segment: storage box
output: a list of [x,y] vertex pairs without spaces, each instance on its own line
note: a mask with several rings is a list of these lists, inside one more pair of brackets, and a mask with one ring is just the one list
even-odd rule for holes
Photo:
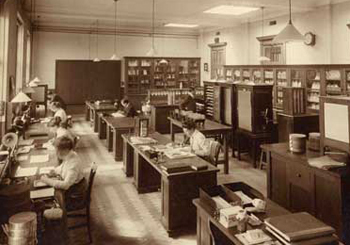
[[238,223],[237,216],[240,211],[244,211],[244,209],[242,207],[238,206],[232,206],[230,207],[221,209],[220,212],[220,216],[219,221],[225,228],[229,228],[237,225]]
[[284,97],[283,104],[283,112],[288,115],[296,115],[305,114],[306,112],[306,106],[307,102],[306,101],[306,97],[305,88],[293,87],[287,87],[283,88],[283,99]]

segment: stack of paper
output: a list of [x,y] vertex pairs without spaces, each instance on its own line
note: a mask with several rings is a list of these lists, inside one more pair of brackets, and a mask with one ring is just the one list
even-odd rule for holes
[[114,117],[124,117],[126,116],[121,113],[117,112],[110,114]]
[[317,168],[326,169],[330,167],[337,167],[346,166],[346,164],[342,162],[338,162],[334,160],[328,156],[321,156],[323,157],[313,158],[309,159],[308,161],[309,165]]
[[27,155],[20,155],[22,156],[18,156],[17,159],[19,162],[26,161],[28,160],[29,156]]
[[21,146],[31,146],[34,142],[34,140],[32,139],[28,139],[30,140],[21,140],[18,145]]
[[47,155],[32,155],[30,161],[30,163],[41,163],[48,162],[49,160],[49,155],[45,154]]
[[174,159],[185,158],[197,156],[193,153],[191,153],[189,147],[184,147],[182,148],[176,148],[165,150],[164,153],[169,159]]
[[17,154],[26,154],[30,152],[31,148],[30,146],[26,146],[22,147],[17,150]]
[[23,168],[22,168],[19,166],[16,172],[15,177],[24,177],[36,175],[38,169],[37,167]]
[[30,191],[30,198],[33,199],[41,198],[52,197],[54,196],[54,188],[52,187],[48,188],[41,189]]
[[240,197],[243,203],[243,205],[251,204],[252,203],[252,199],[241,191],[238,191],[234,192],[236,195]]
[[241,242],[245,245],[251,245],[258,244],[270,241],[272,241],[272,238],[270,237],[260,229],[256,229],[254,230],[250,230],[244,233],[235,235],[238,239]]

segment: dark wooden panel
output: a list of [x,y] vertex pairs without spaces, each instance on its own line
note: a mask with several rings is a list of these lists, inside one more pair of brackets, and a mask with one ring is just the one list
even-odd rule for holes
[[277,158],[274,156],[272,156],[271,172],[269,172],[271,181],[271,195],[270,199],[279,204],[285,207],[288,207],[287,203],[287,180],[286,182],[287,174],[286,163],[282,159],[282,161]]
[[88,60],[56,60],[56,91],[63,99],[67,105],[73,105],[84,104],[85,100],[108,99],[120,98],[121,63],[121,61],[107,61],[95,62]]

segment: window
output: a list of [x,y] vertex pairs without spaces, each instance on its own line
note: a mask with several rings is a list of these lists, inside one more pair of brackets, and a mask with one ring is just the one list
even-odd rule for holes
[[275,36],[267,36],[263,37],[258,37],[257,39],[259,40],[260,44],[260,55],[266,57],[270,59],[270,61],[261,61],[261,64],[286,64],[285,47],[285,45],[280,43],[273,43],[272,41]]
[[211,79],[216,79],[223,78],[224,74],[223,72],[223,68],[226,63],[226,47],[227,43],[221,43],[217,42],[213,44],[209,44],[209,46],[211,49],[211,71],[210,69],[211,75]]
[[23,21],[19,14],[18,13],[17,22],[17,41],[16,68],[16,88],[21,88],[23,84],[24,64],[24,58],[23,60],[24,54],[24,30]]

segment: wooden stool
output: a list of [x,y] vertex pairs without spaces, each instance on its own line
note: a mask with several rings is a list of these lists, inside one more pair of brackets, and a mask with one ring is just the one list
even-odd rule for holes
[[[265,150],[261,148],[261,152],[259,165],[258,167],[259,169],[263,169],[263,167],[267,168],[267,161],[268,155],[266,151]],[[264,162],[264,156],[265,154],[265,159],[266,159]]]

